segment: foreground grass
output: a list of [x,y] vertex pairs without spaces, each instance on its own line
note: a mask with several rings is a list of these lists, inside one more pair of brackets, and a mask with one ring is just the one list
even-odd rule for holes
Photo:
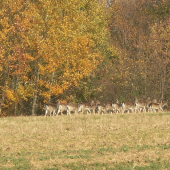
[[149,169],[170,169],[170,113],[162,113],[150,114],[146,113],[144,114],[107,115],[75,115],[69,116],[47,117],[40,116],[38,117],[16,117],[0,118],[0,169],[78,169],[128,169],[142,170]]

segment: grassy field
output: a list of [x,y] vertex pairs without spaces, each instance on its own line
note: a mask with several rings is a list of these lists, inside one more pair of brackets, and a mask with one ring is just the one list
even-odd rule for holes
[[129,170],[133,169],[137,170],[154,169],[170,169],[170,113],[144,113],[140,114],[108,115],[75,115],[69,116],[47,117],[42,116],[28,117],[8,117],[0,119],[0,169],[25,169],[46,169],[44,170],[53,169],[99,169],[116,169]]

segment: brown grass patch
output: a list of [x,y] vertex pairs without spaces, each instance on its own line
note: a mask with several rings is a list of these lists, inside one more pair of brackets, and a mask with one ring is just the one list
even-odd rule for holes
[[104,166],[113,167],[119,164],[123,163],[127,164],[131,162],[135,168],[135,166],[145,166],[150,164],[150,162],[158,162],[170,161],[170,154],[169,150],[170,146],[170,114],[167,113],[157,114],[138,114],[116,115],[76,115],[68,116],[46,117],[41,116],[37,117],[9,117],[0,119],[0,167],[6,167],[16,169],[20,166],[22,169],[24,166],[28,169],[38,169],[53,168],[57,167],[62,169],[71,169],[71,166],[68,168],[67,165],[85,165],[88,170],[90,166],[95,168],[95,163],[104,164]]

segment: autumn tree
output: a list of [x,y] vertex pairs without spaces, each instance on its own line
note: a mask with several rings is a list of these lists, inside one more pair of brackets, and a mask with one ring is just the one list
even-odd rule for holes
[[1,74],[1,92],[5,97],[5,102],[7,107],[15,110],[17,114],[17,107],[23,104],[24,100],[32,109],[31,114],[35,116],[38,101],[48,102],[51,100],[51,96],[57,96],[72,86],[79,86],[79,81],[93,72],[97,68],[98,64],[102,61],[105,54],[104,48],[108,38],[107,31],[108,22],[106,19],[107,15],[104,5],[96,0],[90,1],[83,0],[79,1],[68,0],[62,1],[43,0],[35,1],[24,0],[20,1],[16,0],[10,0],[6,1],[1,1],[0,15],[1,19],[0,24],[1,38],[0,36],[1,48],[0,56],[1,58],[1,64],[0,68]]
[[[160,46],[165,46],[165,41],[162,41],[161,35],[156,31],[158,33],[157,36],[154,32],[155,28],[155,24],[159,24],[166,21],[169,14],[169,1],[155,1],[151,0],[147,1],[128,1],[120,0],[118,1],[114,1],[112,5],[112,20],[110,26],[110,31],[111,33],[113,46],[118,48],[121,51],[120,54],[116,60],[114,66],[116,75],[113,75],[114,79],[112,81],[115,87],[120,87],[119,94],[123,96],[123,98],[127,99],[132,98],[132,100],[136,96],[140,96],[141,98],[145,98],[148,96],[159,98],[165,96],[162,94],[166,92],[165,85],[165,76],[162,76],[161,70],[165,70],[168,64],[168,60],[164,58],[162,54],[158,55],[156,51],[163,47],[158,46],[159,43],[154,43],[155,41],[164,43]],[[159,39],[153,39],[157,37]],[[163,69],[163,64],[165,67]],[[126,96],[123,95],[126,94]]]
[[[170,20],[168,19],[161,23],[156,23],[152,26],[151,30],[152,30],[150,41],[149,40],[150,58],[151,62],[153,63],[151,67],[153,69],[154,75],[153,75],[155,79],[156,79],[158,83],[156,84],[157,86],[158,91],[161,93],[161,98],[163,99],[164,97],[168,98],[169,94],[169,90],[170,86],[169,81],[170,83],[170,78],[169,74],[170,70],[170,49],[169,51],[170,45],[169,43],[170,39]],[[156,68],[153,67],[155,66]]]
[[1,12],[0,19],[1,17],[0,26],[0,35],[1,33],[0,40],[1,44],[0,46],[1,50],[0,54],[1,62],[0,66],[1,70],[1,90],[2,98],[6,100],[5,104],[9,111],[10,111],[10,107],[14,109],[15,116],[16,115],[17,109],[18,104],[23,100],[27,100],[26,96],[26,90],[24,86],[24,85],[28,80],[27,71],[28,73],[29,67],[28,58],[25,56],[27,55],[26,50],[26,45],[23,38],[26,31],[28,25],[27,25],[23,22],[25,22],[29,24],[26,17],[25,17],[23,13],[26,8],[24,1],[11,1],[1,1],[0,14]]

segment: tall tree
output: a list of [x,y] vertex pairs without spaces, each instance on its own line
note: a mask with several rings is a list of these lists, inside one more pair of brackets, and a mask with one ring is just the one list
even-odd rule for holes
[[0,10],[1,16],[0,27],[1,35],[0,39],[1,49],[0,53],[2,61],[0,68],[1,80],[1,91],[4,93],[7,105],[13,107],[16,113],[17,111],[17,106],[24,101],[32,103],[32,115],[36,115],[36,110],[38,99],[45,102],[50,101],[52,95],[56,96],[63,93],[63,91],[72,86],[78,86],[81,79],[91,74],[102,60],[105,54],[104,51],[104,45],[107,41],[108,35],[107,28],[108,22],[106,19],[105,6],[96,0],[91,1],[83,0],[76,0],[78,1],[68,0],[55,1],[51,0],[41,0],[37,1],[25,0],[20,1],[16,0],[9,0],[7,1],[1,1],[1,6]]
[[[113,81],[117,83],[121,88],[120,94],[125,93],[127,94],[126,98],[138,96],[146,98],[148,96],[154,97],[158,97],[163,96],[162,89],[165,93],[165,89],[160,88],[160,80],[164,85],[162,78],[163,76],[158,75],[163,74],[159,71],[163,67],[159,65],[160,60],[158,59],[163,57],[154,54],[157,54],[152,52],[160,48],[151,42],[155,41],[153,35],[153,28],[156,22],[158,24],[167,20],[169,13],[170,6],[169,1],[155,1],[151,0],[147,1],[128,1],[120,0],[116,1],[112,4],[112,21],[110,27],[112,37],[112,41],[113,45],[117,47],[121,52],[117,60],[115,60],[117,77],[116,75]],[[159,41],[162,42],[160,38]]]

